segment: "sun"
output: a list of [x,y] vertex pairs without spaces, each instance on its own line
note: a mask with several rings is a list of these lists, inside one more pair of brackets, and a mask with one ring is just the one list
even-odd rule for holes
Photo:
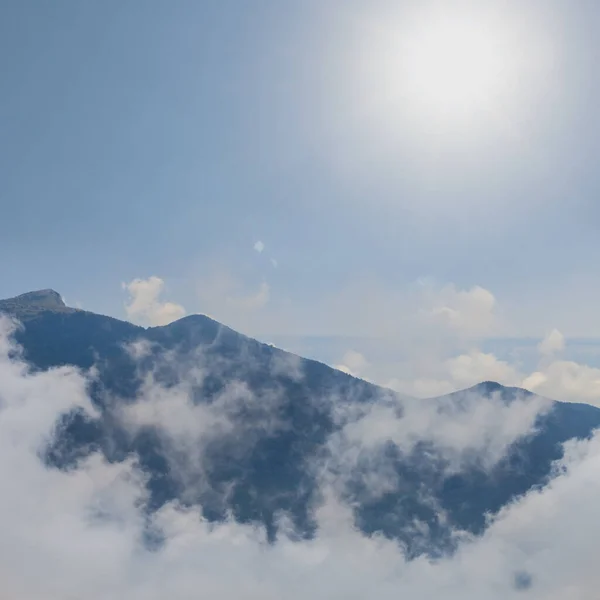
[[415,30],[406,33],[399,45],[398,64],[402,86],[407,100],[438,119],[461,119],[482,111],[502,110],[502,99],[510,90],[515,61],[514,48],[510,48],[501,28],[490,27],[489,23],[464,15],[441,14],[415,24]]
[[388,9],[365,11],[356,28],[356,50],[349,61],[348,80],[355,83],[348,96],[357,109],[353,114],[375,134],[390,138],[397,132],[405,139],[409,137],[426,145],[435,135],[435,147],[441,147],[447,142],[456,145],[460,137],[472,140],[513,134],[520,114],[530,104],[532,91],[545,85],[541,79],[551,72],[546,33],[541,34],[539,18],[508,3],[467,0],[417,0],[410,2],[395,4]]

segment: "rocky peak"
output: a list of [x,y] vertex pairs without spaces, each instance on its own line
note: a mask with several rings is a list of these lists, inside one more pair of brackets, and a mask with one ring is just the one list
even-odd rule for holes
[[44,289],[25,293],[18,296],[0,301],[0,312],[7,313],[22,320],[27,320],[47,311],[54,312],[73,312],[77,309],[72,309],[67,307],[59,293],[51,289]]
[[66,306],[60,294],[54,290],[50,289],[45,289],[43,290],[31,291],[2,302],[13,302],[25,306],[32,306],[50,308],[65,308]]

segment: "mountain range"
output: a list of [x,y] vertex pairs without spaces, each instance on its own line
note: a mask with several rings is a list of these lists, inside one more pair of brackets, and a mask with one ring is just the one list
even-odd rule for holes
[[[0,301],[0,312],[22,323],[13,334],[32,370],[45,370],[70,364],[88,373],[89,393],[98,414],[93,416],[77,410],[62,416],[54,436],[42,454],[49,467],[68,470],[95,451],[114,463],[134,456],[146,478],[148,512],[171,502],[200,506],[209,522],[230,518],[263,527],[272,542],[283,525],[300,537],[312,537],[316,526],[315,513],[327,490],[334,490],[352,510],[356,526],[368,534],[379,534],[398,541],[410,556],[451,552],[459,535],[481,535],[492,516],[513,499],[547,482],[556,461],[564,455],[563,442],[589,437],[600,424],[600,409],[593,406],[544,400],[524,390],[486,381],[468,390],[429,400],[406,398],[315,361],[302,358],[243,335],[207,317],[194,314],[162,327],[145,327],[67,306],[56,291],[43,290]],[[357,442],[356,432],[367,433],[371,443]]]

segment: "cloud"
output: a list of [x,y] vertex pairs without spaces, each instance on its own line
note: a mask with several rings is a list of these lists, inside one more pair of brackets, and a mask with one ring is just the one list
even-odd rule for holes
[[516,368],[505,361],[500,360],[491,353],[485,353],[478,350],[474,350],[467,354],[463,354],[445,361],[444,366],[447,375],[446,384],[446,393],[458,389],[467,388],[484,381],[493,381],[510,386],[518,385],[521,381],[520,375]]
[[539,353],[545,356],[551,356],[564,350],[565,346],[565,339],[562,333],[556,329],[554,329],[548,333],[538,346]]
[[406,377],[394,377],[379,382],[385,386],[405,394],[422,398],[432,397],[471,387],[484,381],[492,381],[509,386],[518,386],[522,384],[523,377],[518,368],[506,361],[501,360],[491,353],[487,353],[475,348],[467,353],[461,354],[445,359],[436,360],[434,354],[431,361],[423,367],[421,373],[411,372],[410,364],[402,366]]
[[[344,358],[329,361],[335,367],[401,393],[422,398],[437,396],[473,386],[483,381],[494,381],[504,385],[521,387],[554,399],[573,402],[585,402],[600,405],[600,368],[568,360],[558,360],[558,355],[566,349],[566,339],[558,329],[551,329],[537,347],[540,359],[538,364],[524,366],[515,353],[501,359],[492,352],[482,350],[481,346],[487,337],[506,328],[510,331],[510,324],[503,322],[497,301],[492,293],[478,285],[464,290],[450,284],[441,288],[424,281],[419,283],[414,305],[398,303],[398,311],[407,313],[409,318],[399,316],[395,322],[403,324],[396,333],[390,317],[389,330],[395,333],[392,338],[381,333],[367,352],[358,347],[348,351]],[[355,354],[361,357],[360,364],[351,364]],[[376,303],[375,314],[385,314]]]
[[170,302],[161,302],[159,298],[163,292],[165,285],[163,280],[156,276],[152,276],[147,279],[135,279],[127,284],[123,283],[122,287],[128,291],[130,296],[125,306],[127,317],[132,321],[153,326],[166,325],[186,315],[186,311],[181,305]]
[[[596,559],[600,525],[596,517],[600,486],[600,438],[570,444],[549,485],[514,501],[495,519],[482,538],[464,539],[453,556],[432,561],[425,558],[407,561],[400,546],[377,535],[365,536],[354,525],[352,509],[330,489],[323,489],[323,500],[315,512],[318,533],[313,539],[300,541],[283,533],[275,544],[268,545],[261,529],[231,521],[208,525],[198,508],[169,503],[150,517],[143,512],[145,493],[144,477],[133,460],[109,464],[95,454],[68,472],[50,468],[40,460],[40,450],[54,434],[56,417],[74,407],[94,412],[86,391],[89,375],[68,367],[33,373],[16,355],[7,320],[0,323],[0,478],[6,483],[0,496],[0,575],[3,595],[14,600],[63,600],[73,598],[129,600],[189,600],[200,595],[231,600],[306,600],[370,599],[375,589],[379,599],[444,597],[448,600],[515,600],[525,597],[535,600],[595,600],[600,582]],[[494,426],[507,417],[502,439],[526,430],[531,419],[526,406],[520,404],[509,417],[498,405],[486,410],[475,406],[475,421],[459,418],[455,426],[444,420],[444,413],[409,416],[410,428],[403,433],[384,413],[367,415],[345,434],[362,447],[389,436],[402,442],[406,432],[416,438],[432,436],[459,451],[469,439],[474,444],[496,434]],[[173,417],[165,410],[157,415],[174,439],[196,434],[194,427],[209,427],[182,397]],[[149,526],[161,532],[164,542],[150,551],[142,541]],[[156,418],[149,412],[135,415],[140,423]],[[166,406],[163,398],[149,398],[155,408]]]
[[[440,362],[432,361],[427,368],[429,375],[410,374],[410,366],[402,366],[406,377],[393,377],[389,379],[380,379],[378,383],[401,393],[422,398],[438,396],[473,386],[484,381],[493,381],[504,385],[519,387],[553,399],[569,402],[582,402],[600,406],[600,369],[572,361],[558,360],[545,361],[539,364],[539,369],[528,373],[520,370],[518,366],[499,359],[493,353],[485,353],[479,350],[474,350],[466,354],[462,354]],[[367,368],[367,375],[371,374]]]
[[[393,295],[385,303],[386,293],[362,296],[363,307],[348,299],[354,309],[352,317],[356,323],[366,314],[368,327],[372,332],[365,331],[363,338],[369,345],[364,349],[360,344],[350,350],[363,356],[360,366],[352,366],[345,357],[327,361],[333,366],[407,395],[421,397],[431,397],[471,386],[488,379],[509,385],[518,385],[522,379],[519,368],[479,348],[481,338],[503,330],[504,324],[494,294],[479,285],[461,289],[452,284],[440,286],[427,280],[420,280],[402,294]],[[356,294],[364,294],[364,290],[357,290]]]
[[[550,409],[551,402],[543,398],[519,394],[508,404],[496,392],[488,398],[473,390],[461,396],[460,401],[454,404],[441,404],[431,401],[402,400],[392,397],[365,406],[341,403],[337,405],[335,411],[338,421],[342,426],[340,433],[333,436],[338,460],[347,461],[356,455],[355,449],[381,451],[390,441],[405,454],[409,455],[422,441],[430,444],[448,464],[447,469],[459,471],[475,464],[490,469],[502,459],[511,445],[535,431],[536,419]],[[391,480],[388,472],[385,479]]]
[[356,377],[361,377],[361,374],[368,365],[368,363],[365,358],[361,353],[351,350],[344,355],[340,364],[334,365],[334,368]]
[[538,369],[525,377],[522,382],[523,386],[532,391],[541,394],[560,400],[574,402],[582,402],[600,405],[600,369],[572,361],[556,358],[556,355],[564,351],[566,344],[562,333],[554,329],[539,343],[538,348],[541,358]]
[[583,402],[600,405],[600,369],[570,361],[552,361],[543,371],[536,371],[523,380],[523,386],[537,393],[547,395],[555,399],[573,402]]
[[265,248],[265,244],[262,241],[258,240],[254,245],[253,247],[256,252],[260,254],[261,253],[263,252]]
[[[221,492],[210,487],[205,456],[208,447],[217,445],[226,450],[228,461],[238,461],[249,452],[258,441],[288,426],[280,420],[278,412],[283,397],[276,390],[269,392],[265,391],[259,396],[252,392],[246,383],[232,379],[228,380],[222,389],[212,397],[210,402],[196,402],[197,390],[201,389],[204,377],[226,377],[218,360],[208,360],[206,356],[196,355],[192,370],[180,371],[177,385],[165,387],[154,379],[152,372],[146,376],[135,402],[123,405],[115,411],[115,415],[132,437],[146,428],[150,428],[157,433],[161,443],[161,453],[169,465],[169,472],[181,489],[181,499],[193,501],[209,490],[215,495]],[[179,360],[168,356],[159,361],[159,368],[164,368],[170,362]],[[284,364],[277,364],[276,371],[283,369]]]
[[496,299],[490,291],[479,286],[475,286],[467,290],[459,290],[450,284],[438,291],[429,291],[424,298],[431,305],[423,310],[436,323],[446,327],[468,337],[480,337],[493,333],[497,327],[497,317],[495,313],[496,305]]

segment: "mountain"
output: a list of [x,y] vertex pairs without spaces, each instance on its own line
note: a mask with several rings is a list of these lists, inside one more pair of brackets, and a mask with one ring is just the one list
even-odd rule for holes
[[8,313],[22,321],[26,321],[36,317],[45,312],[70,313],[76,312],[78,310],[66,306],[61,296],[55,290],[48,289],[25,293],[13,298],[0,300],[0,313]]
[[[298,357],[240,334],[206,316],[192,315],[163,327],[144,328],[109,317],[67,307],[55,291],[43,290],[0,301],[0,310],[24,322],[14,335],[32,369],[44,369],[64,365],[97,370],[89,391],[100,415],[96,419],[75,411],[62,417],[56,437],[45,451],[45,459],[52,468],[70,469],[91,452],[99,451],[110,461],[120,461],[134,454],[147,477],[148,510],[155,510],[170,500],[201,505],[207,520],[221,520],[230,515],[238,521],[264,524],[270,540],[276,538],[282,514],[287,516],[299,537],[311,536],[315,527],[314,513],[324,482],[335,487],[353,509],[356,523],[364,532],[382,534],[403,544],[409,556],[452,551],[456,530],[479,535],[485,528],[487,515],[497,513],[508,501],[547,481],[554,461],[562,457],[562,442],[574,438],[587,438],[600,424],[600,409],[591,406],[547,401],[547,409],[536,416],[533,431],[510,442],[508,450],[490,464],[475,453],[463,452],[459,469],[433,438],[423,437],[408,445],[407,436],[384,438],[374,449],[356,447],[344,426],[374,422],[360,419],[378,407],[385,419],[409,419],[415,410],[425,410],[434,423],[461,422],[469,436],[482,420],[465,420],[472,411],[492,402],[517,411],[544,401],[529,392],[487,381],[468,390],[425,401],[409,399],[316,362]],[[135,411],[146,402],[159,402],[160,418],[147,420],[151,411]],[[192,399],[192,409],[181,413],[181,394]],[[138,415],[134,427],[123,415]]]

